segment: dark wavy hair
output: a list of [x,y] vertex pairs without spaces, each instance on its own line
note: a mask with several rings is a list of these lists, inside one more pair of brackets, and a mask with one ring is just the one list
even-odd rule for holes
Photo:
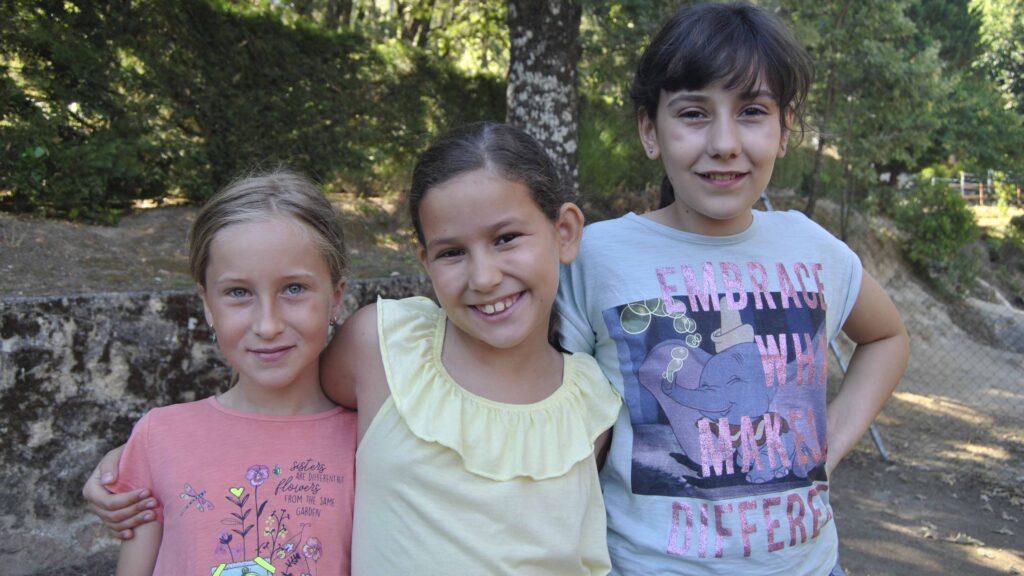
[[[805,50],[779,18],[771,12],[743,3],[710,3],[681,8],[667,20],[645,50],[637,67],[630,93],[636,115],[644,114],[652,121],[656,120],[661,91],[698,90],[721,81],[726,89],[752,93],[763,83],[770,90],[779,106],[782,128],[802,135],[806,127],[804,106],[814,74],[813,63]],[[662,183],[662,207],[674,201],[674,192],[666,176]]]
[[411,219],[420,245],[425,243],[420,217],[420,205],[430,190],[462,174],[479,169],[490,169],[511,181],[522,183],[528,188],[533,199],[544,214],[553,221],[557,219],[560,207],[565,203],[575,201],[573,194],[563,183],[554,164],[538,141],[524,131],[511,125],[493,122],[479,122],[461,126],[439,137],[419,158],[414,169],[408,198]]

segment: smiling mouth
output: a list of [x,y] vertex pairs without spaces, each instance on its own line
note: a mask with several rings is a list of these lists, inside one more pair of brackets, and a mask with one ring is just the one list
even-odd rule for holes
[[473,306],[479,311],[486,315],[492,315],[501,313],[508,309],[517,301],[521,294],[521,293],[501,299],[495,302]]
[[290,346],[281,347],[270,349],[251,349],[250,352],[254,354],[259,358],[263,360],[273,360],[278,359],[293,348]]
[[698,172],[697,174],[702,178],[714,181],[731,181],[742,177],[746,175],[746,173],[734,172],[705,172],[707,173]]

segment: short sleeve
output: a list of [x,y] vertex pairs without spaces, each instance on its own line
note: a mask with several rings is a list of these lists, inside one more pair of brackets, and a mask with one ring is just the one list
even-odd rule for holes
[[[154,486],[149,449],[149,436],[153,415],[151,411],[141,418],[136,424],[122,454],[119,464],[117,482],[111,487],[113,491],[118,493],[147,487],[154,494]],[[159,502],[155,511],[158,521],[163,521],[163,502]]]
[[558,319],[557,327],[560,343],[564,349],[570,352],[580,352],[595,355],[596,335],[586,314],[585,282],[582,262],[579,258],[571,264],[562,266],[560,276],[560,283],[556,301],[556,311]]

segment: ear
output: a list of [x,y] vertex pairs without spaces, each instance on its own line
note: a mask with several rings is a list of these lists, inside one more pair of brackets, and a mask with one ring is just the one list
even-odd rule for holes
[[559,259],[562,264],[568,264],[575,260],[580,246],[585,219],[583,213],[575,203],[565,203],[560,208],[555,225],[559,246]]
[[425,271],[429,274],[427,256],[426,249],[421,245],[417,247],[416,253],[421,265]]
[[657,138],[656,126],[656,122],[647,115],[646,111],[640,111],[638,118],[638,128],[640,139],[644,148],[645,153],[649,159],[654,160],[660,156],[660,149]]
[[338,318],[340,314],[343,302],[345,290],[347,286],[347,280],[342,278],[335,287],[331,297],[331,305],[330,310],[332,319]]
[[790,127],[792,126],[795,119],[795,116],[792,110],[787,110],[785,122],[781,132],[779,152],[778,151],[777,159],[785,156],[787,150],[788,140],[792,131]]
[[207,325],[212,329],[214,329],[214,318],[211,310],[206,300],[205,290],[203,286],[197,284],[197,290],[200,296],[201,300],[203,304],[204,315]]

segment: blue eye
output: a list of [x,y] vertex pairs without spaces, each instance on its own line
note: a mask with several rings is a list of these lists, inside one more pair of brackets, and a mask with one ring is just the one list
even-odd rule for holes
[[228,296],[234,298],[243,298],[249,295],[249,291],[244,288],[236,287],[228,290],[227,293]]
[[290,284],[285,288],[285,292],[289,295],[298,296],[306,291],[306,287],[300,284]]

